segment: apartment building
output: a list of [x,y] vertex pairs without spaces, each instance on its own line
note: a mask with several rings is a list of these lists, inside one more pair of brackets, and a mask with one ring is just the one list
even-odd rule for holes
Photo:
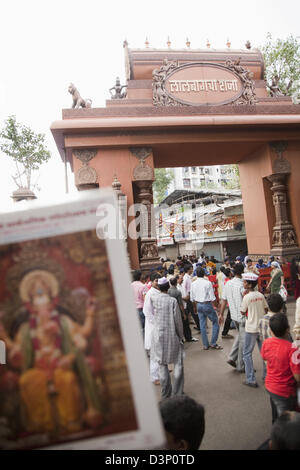
[[187,167],[171,169],[174,173],[174,181],[169,185],[168,194],[169,194],[178,189],[190,189],[195,190],[215,187],[216,189],[226,187],[226,183],[232,178],[233,172],[230,168],[218,165],[213,166]]

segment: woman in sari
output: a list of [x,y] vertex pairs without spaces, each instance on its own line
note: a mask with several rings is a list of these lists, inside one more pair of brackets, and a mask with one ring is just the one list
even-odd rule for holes
[[[268,284],[267,288],[267,292],[269,292],[272,294],[279,294],[280,292],[281,287],[284,287],[284,275],[282,271],[279,263],[275,261],[274,260],[271,264],[271,278]],[[284,305],[283,310],[285,314],[287,309],[286,305],[286,302],[284,302]]]
[[291,264],[291,274],[294,290],[295,300],[297,300],[300,296],[300,257],[294,257]]

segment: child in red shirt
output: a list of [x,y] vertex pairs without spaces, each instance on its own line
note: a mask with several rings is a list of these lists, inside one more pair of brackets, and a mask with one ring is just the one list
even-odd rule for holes
[[265,381],[265,387],[269,395],[272,409],[272,422],[274,423],[279,416],[286,411],[295,411],[297,406],[297,387],[300,382],[300,350],[288,341],[289,327],[288,321],[286,315],[281,313],[277,313],[270,318],[269,325],[272,335],[272,337],[265,340],[262,345],[261,354],[263,360],[267,362],[267,375]]

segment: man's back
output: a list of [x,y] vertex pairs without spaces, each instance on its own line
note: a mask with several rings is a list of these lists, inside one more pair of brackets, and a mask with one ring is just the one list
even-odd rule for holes
[[235,277],[226,283],[223,289],[222,296],[222,300],[227,300],[229,307],[232,320],[240,322],[243,318],[240,312],[243,298],[243,294],[244,290],[242,278]]
[[252,291],[244,296],[241,307],[241,311],[247,312],[246,323],[246,332],[254,333],[258,332],[259,322],[263,317],[265,313],[265,309],[267,309],[268,305],[263,294],[256,291]]
[[182,301],[182,296],[181,292],[177,287],[173,286],[172,285],[168,291],[168,295],[176,299],[178,303],[181,303]]
[[294,373],[300,374],[300,365],[293,358],[293,354],[297,355],[297,349],[288,341],[281,338],[273,337],[265,340],[261,350],[261,355],[264,360],[267,361],[267,376],[265,382],[266,389],[272,393],[285,397],[296,394],[296,381],[293,374]]
[[154,322],[154,328],[151,349],[151,355],[154,359],[163,363],[171,363],[177,359],[181,339],[183,339],[183,327],[180,312],[176,298],[171,297],[167,294],[161,294],[153,299],[153,306],[155,311]]
[[146,290],[146,288],[144,284],[140,281],[135,281],[131,283],[131,285],[133,292],[137,309],[142,308],[143,308],[144,302],[144,297]]
[[192,283],[191,292],[191,299],[192,301],[201,302],[206,302],[213,301],[215,300],[215,296],[212,284],[209,280],[202,278],[198,278]]

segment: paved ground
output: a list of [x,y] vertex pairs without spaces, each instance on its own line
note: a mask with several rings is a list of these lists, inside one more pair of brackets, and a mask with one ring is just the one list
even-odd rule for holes
[[[185,393],[205,406],[206,414],[206,430],[201,449],[206,450],[254,450],[269,437],[271,426],[271,408],[268,397],[262,382],[262,363],[257,346],[254,353],[254,364],[257,371],[256,375],[259,388],[253,389],[242,384],[246,375],[237,373],[233,368],[226,363],[227,357],[233,343],[233,339],[219,340],[219,344],[223,346],[223,351],[209,350],[205,352],[202,348],[202,339],[196,343],[185,343]],[[291,328],[294,324],[295,312],[295,302],[288,302],[288,315]],[[156,386],[157,399],[160,400],[160,388]],[[235,330],[230,330],[231,334],[236,335]],[[211,327],[208,331],[211,335]],[[200,334],[195,336],[200,338]]]

